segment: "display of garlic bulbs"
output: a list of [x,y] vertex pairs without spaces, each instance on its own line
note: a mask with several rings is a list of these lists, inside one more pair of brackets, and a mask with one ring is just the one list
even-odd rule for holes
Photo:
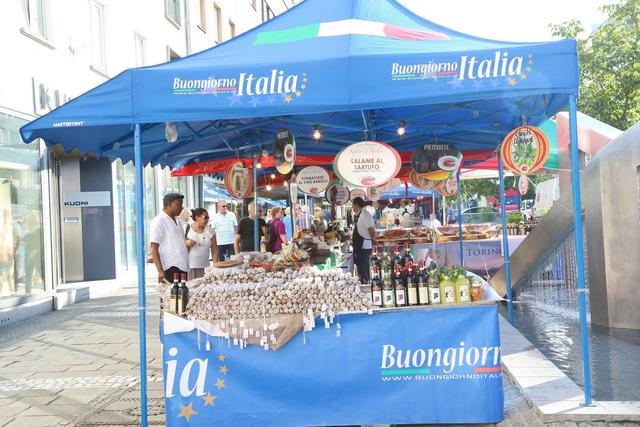
[[232,318],[245,319],[255,319],[282,314],[306,314],[310,308],[315,314],[325,310],[337,313],[370,311],[371,307],[370,297],[360,292],[360,282],[349,273],[344,273],[341,269],[319,270],[315,267],[304,267],[298,270],[288,269],[281,272],[267,272],[262,268],[239,268],[213,269],[194,287],[192,282],[189,302],[187,308],[187,316],[212,322],[216,320]]

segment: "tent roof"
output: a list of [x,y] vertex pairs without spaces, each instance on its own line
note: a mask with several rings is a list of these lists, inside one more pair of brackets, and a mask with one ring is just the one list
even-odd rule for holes
[[[67,152],[77,147],[81,152],[126,161],[133,159],[133,124],[142,124],[143,162],[179,168],[190,162],[232,157],[271,142],[278,129],[285,125],[295,133],[300,154],[333,154],[345,146],[366,138],[387,142],[402,151],[412,151],[417,145],[434,140],[451,143],[462,149],[494,149],[509,130],[521,124],[523,115],[530,124],[537,124],[566,106],[569,94],[577,94],[578,78],[576,45],[574,39],[542,43],[510,43],[477,38],[445,28],[415,15],[394,0],[306,0],[287,12],[223,44],[179,60],[155,66],[130,69],[20,129],[26,143],[41,136],[49,147],[60,143]],[[165,122],[176,122],[179,140],[170,144],[165,137]],[[323,136],[319,143],[312,143],[312,126],[319,125]],[[399,138],[395,132],[401,119],[407,122],[407,135]]]

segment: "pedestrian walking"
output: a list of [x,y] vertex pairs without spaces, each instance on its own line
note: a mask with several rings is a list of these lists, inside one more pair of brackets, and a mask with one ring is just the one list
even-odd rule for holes
[[369,262],[373,244],[375,244],[375,222],[373,216],[364,208],[365,204],[361,197],[356,197],[352,202],[353,210],[356,216],[354,218],[355,226],[353,231],[352,242],[354,258],[354,262],[357,268],[358,274],[362,283],[369,283]]
[[179,280],[182,273],[187,274],[189,267],[189,256],[184,236],[184,231],[181,223],[177,220],[177,216],[181,213],[184,196],[177,193],[167,193],[163,199],[163,211],[151,221],[150,228],[151,256],[158,273],[158,281],[161,282],[165,280],[172,281],[176,276]]
[[266,242],[267,250],[273,253],[280,251],[283,245],[288,244],[285,226],[282,220],[283,210],[279,207],[273,207],[271,211],[272,218],[267,227],[267,231],[264,235],[270,239]]
[[213,234],[208,225],[210,219],[207,210],[202,208],[197,208],[191,211],[191,218],[193,222],[187,229],[185,243],[188,248],[189,256],[189,280],[197,278],[203,277],[205,269],[210,266],[210,259],[215,259],[217,249],[213,238]]
[[228,204],[226,200],[220,200],[218,203],[218,211],[211,220],[212,227],[214,232],[215,243],[217,247],[217,255],[214,261],[223,261],[231,257],[234,253],[234,241],[238,223],[235,214],[231,211],[228,210]]

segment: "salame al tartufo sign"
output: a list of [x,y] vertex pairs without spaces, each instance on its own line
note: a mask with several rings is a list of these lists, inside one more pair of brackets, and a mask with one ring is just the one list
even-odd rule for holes
[[96,191],[92,192],[64,192],[63,197],[63,207],[102,207],[111,206],[111,195],[109,191]]
[[401,166],[401,159],[399,153],[392,147],[384,143],[372,141],[363,141],[349,146],[345,148],[337,154],[334,160],[334,172],[346,183],[353,186],[370,188],[381,186],[395,177],[399,171]]

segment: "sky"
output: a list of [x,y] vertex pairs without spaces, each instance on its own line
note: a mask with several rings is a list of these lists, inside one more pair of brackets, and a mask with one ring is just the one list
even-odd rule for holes
[[406,7],[428,19],[449,28],[478,37],[506,41],[529,42],[553,40],[548,24],[558,24],[573,19],[579,19],[583,24],[584,28],[589,30],[603,22],[607,17],[598,10],[604,4],[618,3],[618,0],[538,0],[534,1],[508,0],[398,0]]

